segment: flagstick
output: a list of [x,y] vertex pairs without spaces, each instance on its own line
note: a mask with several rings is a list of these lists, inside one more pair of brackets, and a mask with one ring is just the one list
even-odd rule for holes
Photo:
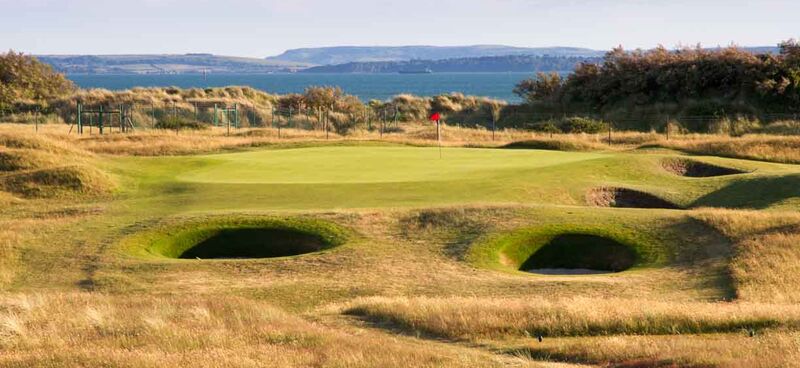
[[442,159],[442,152],[441,139],[440,124],[440,120],[437,120],[437,137],[438,145],[439,149],[440,159]]

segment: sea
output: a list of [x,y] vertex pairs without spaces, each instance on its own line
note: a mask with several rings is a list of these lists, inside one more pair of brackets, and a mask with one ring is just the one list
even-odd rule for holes
[[358,97],[365,102],[373,99],[387,100],[399,94],[406,93],[422,96],[430,96],[454,92],[503,100],[513,103],[520,100],[513,92],[514,87],[519,81],[531,77],[534,73],[507,72],[509,73],[443,73],[421,74],[316,74],[307,73],[198,75],[191,74],[175,75],[90,75],[72,74],[67,77],[83,88],[103,88],[113,90],[123,90],[135,87],[163,87],[198,88],[232,86],[248,86],[276,94],[301,93],[309,86],[339,86],[347,93]]

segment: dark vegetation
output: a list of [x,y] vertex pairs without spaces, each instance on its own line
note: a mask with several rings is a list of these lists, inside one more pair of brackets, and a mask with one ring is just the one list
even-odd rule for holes
[[606,54],[602,63],[584,63],[579,65],[572,74],[564,78],[557,74],[539,73],[535,78],[521,81],[514,91],[528,102],[516,110],[522,116],[533,113],[558,115],[581,113],[615,122],[618,127],[629,129],[644,130],[651,128],[663,128],[666,124],[678,122],[680,129],[696,132],[716,132],[722,130],[736,135],[752,131],[764,122],[794,118],[800,111],[800,46],[794,39],[781,44],[779,54],[756,54],[734,47],[712,50],[697,48],[687,48],[673,51],[660,47],[652,50],[627,52],[620,47]]

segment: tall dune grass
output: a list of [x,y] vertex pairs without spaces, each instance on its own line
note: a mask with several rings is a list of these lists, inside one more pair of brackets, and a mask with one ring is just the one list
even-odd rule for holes
[[387,323],[414,333],[423,333],[445,338],[473,340],[483,338],[501,338],[527,336],[586,336],[632,334],[650,335],[730,332],[751,329],[800,326],[800,306],[747,303],[715,303],[637,300],[612,298],[600,300],[592,298],[577,297],[564,299],[550,299],[538,297],[522,299],[474,298],[465,297],[451,298],[396,298],[376,297],[356,300],[345,309],[345,313],[364,317],[377,322]]

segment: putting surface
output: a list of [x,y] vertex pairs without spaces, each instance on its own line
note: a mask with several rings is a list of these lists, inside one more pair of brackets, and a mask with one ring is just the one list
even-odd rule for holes
[[376,183],[436,181],[466,179],[489,176],[493,172],[508,170],[528,170],[601,158],[604,154],[549,151],[483,149],[451,148],[443,149],[441,158],[437,148],[387,147],[317,147],[311,148],[260,151],[202,156],[210,161],[206,166],[180,175],[179,180],[208,183],[270,184]]

